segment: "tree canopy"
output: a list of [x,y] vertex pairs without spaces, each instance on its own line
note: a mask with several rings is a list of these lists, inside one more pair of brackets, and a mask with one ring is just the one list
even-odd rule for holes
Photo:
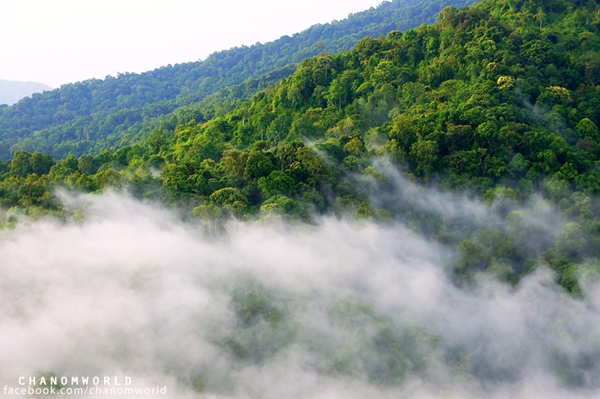
[[[146,141],[93,155],[68,156],[58,161],[39,152],[17,151],[11,161],[0,164],[0,196],[3,206],[34,216],[48,212],[69,217],[52,193],[55,185],[93,192],[109,187],[123,187],[138,197],[159,199],[168,205],[189,210],[189,215],[207,218],[213,222],[229,217],[246,218],[279,215],[293,220],[310,221],[312,215],[331,211],[342,217],[364,218],[379,221],[402,220],[430,237],[453,246],[458,255],[452,272],[458,283],[469,284],[476,273],[487,272],[514,284],[539,264],[550,264],[563,288],[578,296],[578,266],[600,255],[599,151],[600,97],[599,41],[600,18],[598,2],[512,0],[503,2],[485,1],[467,8],[445,7],[435,24],[390,33],[385,37],[364,37],[352,50],[337,55],[325,52],[303,61],[292,75],[207,120],[191,120],[178,124],[173,133],[154,128]],[[417,186],[465,192],[485,202],[501,218],[501,224],[483,228],[399,200],[392,180],[373,165],[376,157],[388,158]],[[556,230],[538,244],[527,240],[527,206],[539,195],[561,216]]]
[[216,100],[248,98],[257,91],[291,74],[299,62],[322,52],[337,53],[348,50],[364,37],[385,35],[392,30],[403,30],[434,21],[437,14],[445,5],[467,5],[473,0],[393,0],[366,11],[350,15],[347,19],[314,26],[302,32],[269,43],[238,47],[214,53],[202,61],[165,66],[142,74],[128,73],[64,85],[58,89],[27,97],[11,107],[0,107],[0,159],[10,159],[16,150],[39,151],[50,154],[57,159],[64,158],[71,153],[77,156],[87,153],[95,155],[106,149],[113,150],[142,141],[157,127],[173,131],[175,125],[193,120],[200,122],[211,118],[215,108],[222,110],[223,106],[210,99],[202,104],[197,104],[210,95],[233,85],[239,85]]

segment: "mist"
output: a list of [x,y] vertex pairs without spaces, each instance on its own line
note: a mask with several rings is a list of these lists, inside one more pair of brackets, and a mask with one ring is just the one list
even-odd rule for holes
[[[0,386],[19,387],[19,377],[47,375],[131,378],[133,387],[167,387],[167,397],[248,398],[595,398],[600,388],[600,281],[592,272],[582,285],[583,299],[574,299],[559,288],[551,271],[542,265],[513,286],[484,273],[474,276],[475,285],[457,286],[450,275],[456,252],[401,219],[385,224],[322,216],[313,224],[293,224],[280,219],[226,222],[217,238],[208,236],[198,222],[184,222],[175,214],[155,204],[139,201],[121,193],[110,192],[100,195],[62,194],[66,207],[82,210],[85,216],[77,221],[62,222],[50,219],[19,224],[14,230],[0,230]],[[423,190],[398,176],[393,182],[390,196],[380,195],[380,203],[412,204],[425,212],[463,221],[465,225],[501,225],[504,221],[489,206],[467,198]],[[522,222],[542,240],[558,222],[551,209],[541,203],[532,204]]]

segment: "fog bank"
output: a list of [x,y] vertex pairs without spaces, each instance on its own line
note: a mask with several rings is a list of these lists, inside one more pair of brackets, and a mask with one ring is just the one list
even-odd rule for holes
[[[51,372],[58,376],[129,376],[137,387],[167,386],[167,397],[264,398],[585,398],[598,397],[600,380],[600,284],[589,279],[583,300],[574,299],[560,291],[550,271],[542,266],[514,287],[482,274],[471,288],[458,288],[448,275],[454,255],[451,249],[418,234],[401,223],[388,225],[324,218],[315,225],[290,225],[280,221],[229,222],[221,236],[209,239],[194,224],[184,224],[168,211],[116,193],[68,198],[69,205],[86,210],[83,222],[38,221],[0,232],[0,385],[18,387],[18,377]],[[465,207],[487,218],[483,206]],[[430,201],[425,205],[432,209],[449,209]],[[453,215],[468,212],[458,208]]]

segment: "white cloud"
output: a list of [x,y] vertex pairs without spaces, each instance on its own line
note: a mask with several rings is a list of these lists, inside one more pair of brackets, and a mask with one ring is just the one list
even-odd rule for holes
[[[598,387],[600,318],[592,304],[599,302],[600,284],[589,283],[587,303],[562,294],[548,271],[543,269],[523,280],[516,288],[483,278],[475,289],[461,289],[447,281],[446,266],[448,249],[424,239],[400,224],[385,227],[326,218],[314,226],[232,222],[220,238],[207,239],[195,226],[183,224],[167,211],[112,193],[71,200],[71,204],[86,204],[87,220],[80,224],[43,221],[4,231],[0,241],[0,386],[15,386],[19,375],[34,375],[38,371],[52,371],[60,375],[132,376],[135,386],[168,386],[170,397],[186,397],[201,378],[212,397],[317,398],[405,397],[410,398],[464,397],[519,398],[593,397]],[[572,391],[558,376],[560,366],[573,382],[587,387]],[[404,366],[407,376],[394,383],[391,379]]]

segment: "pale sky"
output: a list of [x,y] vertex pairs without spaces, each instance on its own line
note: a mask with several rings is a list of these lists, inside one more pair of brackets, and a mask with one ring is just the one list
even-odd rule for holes
[[312,25],[346,18],[349,14],[377,6],[383,0],[0,0],[0,79],[41,82],[56,88],[62,84],[127,72],[142,72],[165,65],[204,59],[212,52],[246,44],[263,43],[304,30]]

